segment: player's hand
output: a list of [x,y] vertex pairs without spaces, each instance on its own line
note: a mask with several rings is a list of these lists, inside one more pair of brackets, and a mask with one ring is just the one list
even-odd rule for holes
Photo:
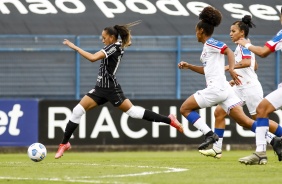
[[189,69],[189,63],[184,61],[180,61],[182,62],[178,63],[178,68],[181,69]]
[[235,83],[234,80],[230,80],[229,83],[232,87],[236,84]]
[[242,83],[240,79],[239,78],[239,77],[243,77],[242,76],[238,74],[233,70],[231,71],[229,70],[231,76],[233,80],[236,85],[241,85]]
[[75,45],[73,43],[66,39],[64,39],[63,44],[68,46],[73,49],[75,48]]
[[252,42],[248,39],[240,38],[242,39],[237,40],[235,43],[239,44],[245,47],[245,46],[247,43],[251,43]]

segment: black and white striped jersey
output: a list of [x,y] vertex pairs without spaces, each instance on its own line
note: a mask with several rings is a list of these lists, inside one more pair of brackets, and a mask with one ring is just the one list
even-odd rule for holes
[[121,41],[105,46],[101,51],[104,52],[106,56],[101,62],[98,75],[97,80],[96,86],[104,88],[108,88],[115,87],[119,84],[118,83],[115,75],[121,61],[122,55],[123,57],[124,50],[121,46]]

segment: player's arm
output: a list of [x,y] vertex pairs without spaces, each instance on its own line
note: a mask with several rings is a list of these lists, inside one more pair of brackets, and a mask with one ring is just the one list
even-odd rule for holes
[[233,51],[229,48],[227,47],[224,51],[223,53],[226,55],[227,55],[228,62],[229,66],[229,72],[236,85],[240,85],[241,83],[240,79],[239,78],[240,74],[239,76],[234,70],[235,61],[235,57]]
[[255,46],[251,44],[249,40],[243,39],[239,39],[236,43],[241,45],[245,47],[252,52],[259,56],[263,58],[267,57],[268,55],[272,53],[272,51],[266,46],[260,47],[262,46]]
[[189,64],[188,62],[182,61],[178,64],[179,69],[189,69],[197,73],[204,74],[205,74],[204,71],[204,67],[202,66],[198,66]]
[[[237,62],[234,66],[234,69],[246,68],[251,66],[251,59],[242,59],[238,64]],[[229,65],[227,65],[226,67],[225,65],[225,70],[228,71],[229,69]]]
[[248,49],[257,55],[263,58],[264,58],[271,54],[273,52],[266,46],[263,47],[251,45],[247,47],[249,48]]
[[71,42],[69,40],[65,39],[63,43],[64,44],[68,46],[72,49],[76,51],[82,56],[88,60],[92,62],[94,62],[98,60],[102,59],[106,57],[104,52],[100,51],[97,52],[93,54],[86,51],[75,45]]

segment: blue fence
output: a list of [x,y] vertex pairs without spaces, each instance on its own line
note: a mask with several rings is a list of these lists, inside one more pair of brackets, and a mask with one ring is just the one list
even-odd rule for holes
[[[2,98],[33,98],[56,99],[79,99],[89,90],[95,85],[99,64],[99,62],[94,64],[87,61],[77,53],[62,44],[64,39],[68,39],[89,52],[98,52],[103,46],[100,36],[77,35],[0,35],[0,94]],[[177,62],[184,60],[196,65],[202,65],[199,61],[200,54],[202,50],[202,44],[198,43],[194,35],[188,35],[186,36],[134,36],[132,41],[133,45],[127,49],[117,75],[117,77],[122,86],[126,96],[132,99],[184,99],[196,91],[205,87],[205,83],[204,76],[190,71],[182,71],[177,68]],[[280,71],[281,67],[280,62],[281,56],[281,52],[279,51],[265,59],[257,58],[259,65],[258,75],[266,94],[274,90],[281,80]],[[252,43],[258,45],[262,45],[272,37],[266,35],[257,35],[251,37]],[[215,35],[214,37],[226,43],[234,51],[235,45],[230,39],[228,35]]]

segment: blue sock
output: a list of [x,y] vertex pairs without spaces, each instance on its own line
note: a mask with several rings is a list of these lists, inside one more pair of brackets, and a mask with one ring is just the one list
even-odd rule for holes
[[223,129],[215,128],[214,133],[218,135],[220,137],[218,138],[223,138],[224,133],[225,129]]
[[190,122],[188,123],[194,124],[200,117],[200,115],[195,111],[191,111],[190,114],[185,118]]
[[252,123],[251,132],[252,130],[255,134],[255,132],[257,125],[257,121],[254,121],[253,125]]
[[269,126],[269,119],[267,118],[257,118],[257,127],[268,126]]
[[281,137],[282,135],[282,128],[279,124],[274,134],[278,137]]

